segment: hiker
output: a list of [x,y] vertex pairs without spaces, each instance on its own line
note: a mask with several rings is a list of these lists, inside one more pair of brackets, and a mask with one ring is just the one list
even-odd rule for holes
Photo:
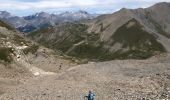
[[59,70],[61,70],[62,66],[62,62],[59,67]]
[[88,100],[94,100],[94,96],[95,96],[93,92],[92,94],[92,91],[89,91],[88,98]]

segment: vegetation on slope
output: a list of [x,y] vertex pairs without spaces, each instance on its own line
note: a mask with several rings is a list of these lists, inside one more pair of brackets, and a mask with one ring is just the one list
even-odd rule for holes
[[0,60],[8,63],[12,62],[12,58],[10,54],[13,52],[12,49],[13,48],[1,47],[0,48]]
[[[115,43],[119,43],[123,44],[123,48],[117,51],[113,52],[112,53],[109,49],[111,48],[104,48],[105,42],[100,41],[100,33],[89,33],[87,32],[88,26],[84,25],[85,24],[73,23],[68,23],[60,26],[55,28],[53,27],[40,30],[29,35],[34,39],[38,38],[38,42],[39,42],[46,46],[55,50],[59,50],[68,55],[74,57],[98,61],[103,61],[117,59],[144,59],[150,57],[156,53],[159,52],[166,52],[165,48],[160,44],[152,34],[150,34],[142,29],[143,27],[134,19],[133,19],[128,22],[119,28],[117,30],[111,38],[113,41],[110,47],[112,47]],[[126,26],[131,22],[136,23],[130,27]],[[55,38],[50,39],[49,36],[55,36]],[[129,50],[125,51],[122,49],[127,49],[125,48],[130,48]],[[102,30],[110,26],[106,27],[101,29]]]
[[14,28],[8,24],[7,24],[4,22],[0,20],[0,26],[3,27],[4,27],[10,30],[15,30],[15,28]]
[[15,44],[20,45],[20,46],[24,44],[27,45],[31,43],[32,42],[25,39],[25,38],[16,34],[14,34],[12,39]]
[[86,29],[87,31],[87,26],[86,26],[82,24],[68,24],[68,26],[67,24],[63,33],[65,33],[63,37],[62,37],[58,43],[56,43],[56,47],[60,50],[64,52],[65,52],[75,44],[81,41],[86,39],[86,33],[87,35]]
[[28,47],[23,50],[24,54],[26,54],[30,53],[35,54],[39,48],[39,46],[35,44],[32,45]]
[[[159,43],[153,35],[147,32],[142,29],[143,28],[134,18],[127,23],[121,27],[116,31],[112,37],[112,38],[114,41],[114,43],[118,43],[116,42],[123,44],[123,48],[129,48],[131,49],[125,52],[121,52],[121,50],[117,53],[115,54],[120,54],[120,57],[123,58],[146,58],[150,57],[156,53],[157,52],[166,52],[166,51],[162,44]],[[133,26],[129,27],[126,26],[131,22],[136,23]]]

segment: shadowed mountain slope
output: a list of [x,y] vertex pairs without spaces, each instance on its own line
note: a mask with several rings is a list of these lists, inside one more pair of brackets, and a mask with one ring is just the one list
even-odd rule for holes
[[[141,8],[137,9],[128,9],[124,8],[119,11],[112,14],[102,15],[94,19],[86,21],[74,23],[67,23],[61,24],[51,27],[45,29],[41,29],[28,35],[30,37],[34,40],[46,45],[48,47],[58,50],[58,49],[64,53],[68,54],[68,55],[80,58],[84,58],[96,60],[100,60],[125,59],[144,59],[163,52],[170,52],[170,45],[169,32],[170,26],[169,19],[170,8],[169,3],[159,3],[151,7],[144,9]],[[158,10],[160,12],[158,15]]]

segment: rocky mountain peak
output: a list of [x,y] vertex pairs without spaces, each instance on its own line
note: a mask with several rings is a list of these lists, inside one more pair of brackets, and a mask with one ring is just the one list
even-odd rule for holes
[[45,12],[38,12],[40,13],[36,13],[34,14],[29,16],[25,16],[24,19],[27,20],[32,20],[36,18],[41,18],[50,17],[50,14]]
[[78,13],[87,14],[89,13],[87,11],[79,10]]
[[127,8],[123,8],[118,11],[122,12],[120,11],[125,12],[129,11],[131,10]]
[[39,12],[41,13],[37,13],[36,15],[42,17],[49,17],[51,15],[49,13],[45,12]]
[[162,3],[158,3],[148,8],[155,9],[170,9],[170,3],[164,2],[160,2]]
[[87,12],[82,10],[80,10],[76,12],[71,12],[67,11],[63,13],[59,14],[62,16],[69,16],[80,15],[78,16],[85,15],[91,15]]
[[13,16],[9,13],[10,12],[5,11],[0,11],[0,18],[8,18]]
[[154,5],[155,6],[170,6],[170,3],[166,2],[161,2]]
[[0,14],[11,14],[9,12],[5,11],[0,11]]

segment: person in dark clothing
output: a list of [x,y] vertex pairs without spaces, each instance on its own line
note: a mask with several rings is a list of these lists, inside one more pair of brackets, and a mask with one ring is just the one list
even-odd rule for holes
[[91,92],[93,91],[89,91],[88,98],[88,100],[94,100],[94,98],[95,94],[93,93]]
[[60,71],[62,66],[60,64],[59,69]]
[[61,70],[62,66],[62,62],[59,67],[59,70]]

